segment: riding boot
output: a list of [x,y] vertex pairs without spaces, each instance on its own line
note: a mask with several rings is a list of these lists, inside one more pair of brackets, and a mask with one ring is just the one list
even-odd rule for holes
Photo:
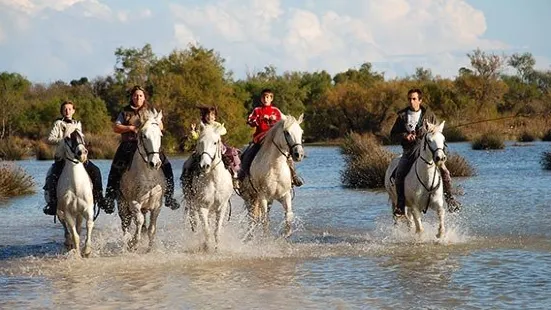
[[132,141],[127,141],[121,143],[117,149],[109,172],[104,203],[104,211],[108,214],[114,213],[115,207],[115,200],[120,196],[120,184],[123,173],[128,169],[132,161],[132,158],[137,147],[137,143]]
[[55,161],[51,169],[51,173],[46,179],[46,183],[44,187],[48,194],[48,198],[47,205],[43,208],[43,212],[47,215],[56,215],[57,209],[57,186],[59,178],[63,170],[64,164],[64,160]]
[[102,181],[101,173],[98,167],[89,160],[83,164],[92,182],[93,188],[93,192],[94,204],[98,206],[101,209],[105,211],[108,209],[106,200],[103,196],[103,192]]
[[163,163],[161,167],[163,171],[165,178],[167,187],[165,193],[165,205],[173,210],[179,209],[180,205],[177,200],[173,198],[174,192],[174,178],[172,168],[170,163],[167,158],[163,156],[164,158]]
[[296,168],[292,159],[290,158],[288,158],[287,162],[289,166],[291,174],[292,184],[293,185],[299,187],[303,185],[304,184],[304,180],[297,174]]
[[405,188],[404,179],[400,180],[399,181],[398,176],[396,176],[395,182],[397,197],[397,203],[396,207],[393,212],[395,216],[401,216],[405,214]]
[[453,189],[452,180],[450,174],[448,170],[444,165],[440,170],[442,175],[443,186],[444,196],[447,206],[448,212],[452,213],[458,211],[461,207],[461,203],[457,200],[455,198],[453,194]]
[[261,146],[261,144],[257,143],[251,143],[248,148],[243,152],[241,160],[241,166],[238,174],[238,178],[241,183],[245,177],[249,174],[250,167],[255,156],[258,152]]

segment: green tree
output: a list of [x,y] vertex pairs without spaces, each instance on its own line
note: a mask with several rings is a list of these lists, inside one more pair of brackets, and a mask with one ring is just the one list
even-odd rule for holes
[[25,103],[24,96],[31,86],[31,82],[21,75],[17,73],[2,72],[0,75],[0,117],[1,121],[0,136],[0,140],[15,133],[15,126],[14,122],[16,117],[21,113],[24,108],[23,106]]

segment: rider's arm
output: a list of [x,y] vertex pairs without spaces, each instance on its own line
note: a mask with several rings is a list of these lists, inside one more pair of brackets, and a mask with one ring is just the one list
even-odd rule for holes
[[391,130],[390,137],[392,142],[395,143],[403,143],[403,142],[408,134],[404,127],[402,119],[398,116]]
[[247,122],[248,125],[252,127],[257,127],[259,124],[258,119],[259,115],[257,114],[257,110],[256,107],[248,117]]
[[63,131],[63,126],[62,121],[59,120],[55,122],[53,127],[50,132],[47,141],[52,144],[56,144],[63,139],[64,132]]
[[117,118],[113,126],[113,128],[114,132],[120,134],[128,132],[136,132],[136,127],[132,125],[123,125],[124,120],[124,116],[123,113],[120,113]]

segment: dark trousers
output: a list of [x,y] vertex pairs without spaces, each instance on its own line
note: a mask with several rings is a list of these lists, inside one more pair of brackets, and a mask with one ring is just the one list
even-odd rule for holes
[[257,143],[253,143],[248,146],[248,147],[243,153],[241,157],[241,166],[238,174],[238,178],[239,180],[243,180],[249,173],[250,167],[254,158],[260,149],[261,148],[261,144]]
[[[118,198],[120,191],[120,184],[123,173],[130,168],[135,151],[136,152],[138,144],[133,141],[127,141],[120,144],[116,152],[109,172],[108,181],[106,192],[106,196],[113,199]],[[165,193],[165,197],[172,197],[174,193],[174,177],[172,167],[168,159],[162,151],[160,157],[162,164],[161,168],[164,174],[167,185],[167,188]]]
[[397,196],[397,207],[404,211],[405,208],[405,188],[404,184],[405,182],[405,178],[411,169],[412,166],[416,159],[415,153],[403,153],[402,157],[401,157],[397,168],[395,177],[395,181]]

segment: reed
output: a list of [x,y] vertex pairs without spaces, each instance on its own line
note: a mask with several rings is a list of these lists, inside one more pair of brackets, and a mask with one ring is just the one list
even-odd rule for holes
[[29,175],[26,171],[12,162],[0,161],[0,199],[4,200],[8,198],[25,195],[32,194],[36,192],[35,183],[33,177]]
[[28,152],[28,149],[23,140],[16,138],[11,137],[4,139],[0,140],[0,159],[7,160],[20,160],[27,156]]
[[451,177],[469,177],[474,175],[475,171],[471,164],[463,157],[457,153],[451,153],[447,158],[446,162],[446,166],[450,172]]
[[504,140],[501,134],[495,131],[489,131],[479,136],[473,140],[471,145],[473,150],[481,150],[502,149],[505,147]]
[[86,136],[87,147],[89,154],[89,159],[113,159],[119,144],[119,139],[117,135],[110,134],[96,135],[90,134]]

